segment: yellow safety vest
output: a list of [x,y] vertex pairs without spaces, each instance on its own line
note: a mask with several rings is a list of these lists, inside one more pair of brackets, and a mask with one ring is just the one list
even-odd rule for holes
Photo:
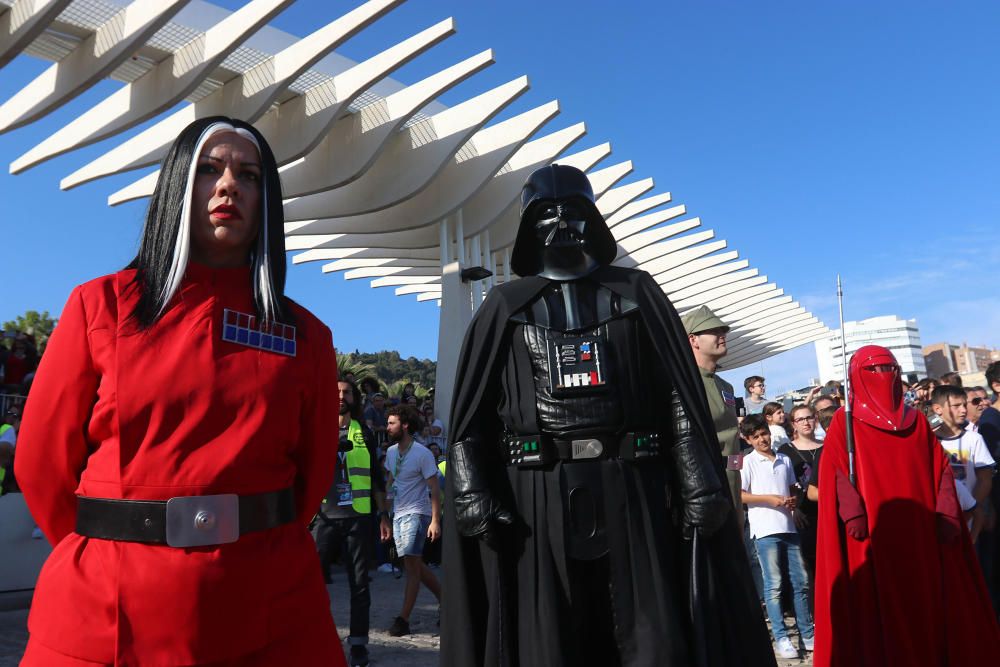
[[358,420],[351,420],[348,432],[348,438],[354,445],[353,449],[346,453],[345,463],[352,492],[352,508],[360,514],[369,514],[371,510],[371,456],[364,440],[362,428]]

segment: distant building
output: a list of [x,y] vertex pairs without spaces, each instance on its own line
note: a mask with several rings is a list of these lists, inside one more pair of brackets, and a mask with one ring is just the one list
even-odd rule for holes
[[[900,365],[904,378],[910,375],[922,377],[927,375],[916,319],[903,320],[893,315],[869,318],[864,320],[845,322],[847,357],[862,346],[871,344],[884,346],[892,351]],[[815,342],[817,361],[821,381],[840,380],[844,377],[844,364],[841,354],[841,331],[837,330],[831,332],[830,336]]]
[[928,376],[939,377],[948,372],[957,372],[963,375],[984,371],[989,364],[1000,359],[1000,350],[994,348],[978,347],[971,347],[964,343],[960,346],[953,345],[948,343],[937,343],[923,347],[923,354]]

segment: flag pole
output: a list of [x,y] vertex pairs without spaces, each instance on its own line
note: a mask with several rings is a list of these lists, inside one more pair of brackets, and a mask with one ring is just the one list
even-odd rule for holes
[[845,433],[848,461],[849,480],[852,486],[856,486],[854,430],[853,426],[850,384],[846,346],[846,333],[843,310],[843,290],[839,273],[837,279],[837,290],[841,335],[841,347],[844,378],[844,389]]

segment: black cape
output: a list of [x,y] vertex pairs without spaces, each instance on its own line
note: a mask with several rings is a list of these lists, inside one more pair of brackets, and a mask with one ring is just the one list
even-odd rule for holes
[[[616,635],[632,637],[632,645],[621,645],[624,664],[690,665],[698,667],[774,666],[774,654],[751,578],[743,542],[734,515],[711,538],[698,534],[691,540],[681,539],[676,517],[635,494],[641,479],[608,479],[605,488],[628,487],[612,500],[640,518],[629,517],[624,526],[609,525],[609,539],[630,543],[625,561],[612,559],[612,579],[619,569],[630,570],[635,584],[627,595],[631,611],[615,621],[634,627]],[[562,664],[563,657],[519,649],[518,644],[567,629],[555,608],[538,615],[542,627],[526,627],[517,617],[516,598],[544,600],[548,592],[539,590],[540,577],[522,576],[540,569],[563,575],[559,563],[522,561],[539,555],[511,550],[499,554],[478,540],[459,536],[452,512],[444,511],[441,664],[447,666],[520,665],[519,656],[531,655],[550,664]],[[470,324],[459,358],[451,415],[453,443],[474,434],[497,456],[498,492],[519,513],[545,514],[550,499],[544,482],[525,482],[529,477],[519,470],[508,473],[500,458],[502,425],[498,416],[500,373],[506,360],[515,324],[511,319],[552,281],[534,275],[492,288]],[[722,482],[726,477],[701,378],[677,313],[653,279],[646,272],[612,266],[600,268],[588,277],[637,304],[649,335],[701,441],[709,450]],[[630,542],[635,522],[644,522],[645,533],[670,540],[672,554],[655,554],[652,546]],[[671,565],[672,581],[660,581],[664,556]],[[662,619],[664,627],[646,627],[643,632],[631,632],[651,619]],[[452,476],[446,478],[446,508],[453,504]],[[648,647],[641,644],[659,631],[662,646]],[[559,559],[561,545],[545,543],[546,552]],[[665,607],[662,592],[671,589],[673,598]],[[658,396],[657,405],[669,406],[669,396]]]

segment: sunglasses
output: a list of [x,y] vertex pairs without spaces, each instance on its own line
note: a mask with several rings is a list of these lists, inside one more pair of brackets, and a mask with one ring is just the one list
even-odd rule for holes
[[978,406],[982,403],[985,402],[989,403],[989,399],[984,397],[978,397],[971,399],[970,403],[974,406]]

